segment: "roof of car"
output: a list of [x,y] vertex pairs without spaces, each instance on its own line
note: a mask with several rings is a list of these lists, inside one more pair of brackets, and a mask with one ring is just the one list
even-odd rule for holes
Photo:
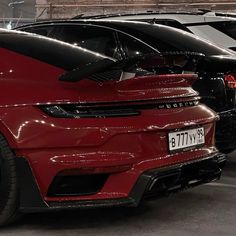
[[183,32],[175,28],[164,25],[158,24],[154,24],[150,22],[132,21],[119,20],[101,19],[102,20],[94,19],[73,19],[71,20],[56,20],[41,22],[24,25],[16,28],[16,30],[23,30],[27,28],[42,26],[56,25],[65,24],[74,24],[89,25],[99,27],[107,28],[115,30],[124,32],[124,33],[132,35],[134,33],[129,30],[133,30],[137,31],[137,27],[140,26],[147,28],[150,28],[154,26],[160,30],[161,31],[170,31],[178,34]]
[[[16,30],[27,27],[34,26],[38,26],[47,24],[53,24],[70,23],[79,23],[83,24],[84,23],[88,24],[88,23],[96,25],[97,23],[98,25],[102,22],[108,22],[111,20],[109,19],[103,18],[99,20],[100,19],[93,19],[87,18],[89,19],[80,18],[82,19],[68,19],[50,20],[37,22],[24,25],[15,28],[15,30]],[[120,23],[124,25],[137,24],[135,23],[144,24],[150,24],[146,22],[127,21],[120,19],[116,19],[111,21],[114,22]]]
[[[24,26],[17,28],[20,30],[26,30],[27,28],[47,25],[47,26],[60,24],[64,25],[71,24],[78,24],[87,25],[106,28],[118,31],[123,33],[128,34],[137,39],[142,41],[145,44],[147,44],[155,50],[162,51],[177,50],[198,52],[201,48],[200,52],[209,55],[219,55],[232,54],[228,50],[221,48],[190,33],[171,27],[163,25],[143,22],[131,21],[109,20],[108,19],[98,20],[79,20],[70,20],[52,21]],[[170,47],[168,46],[173,45]]]
[[191,15],[202,15],[212,11],[205,9],[199,9],[196,11],[197,10],[185,11],[151,11],[141,12],[123,13],[115,13],[96,15],[87,15],[81,14],[74,17],[71,19],[101,19],[113,17],[128,16],[140,16],[144,15],[167,14],[174,14]]
[[77,16],[71,19],[98,19],[102,20],[106,19],[113,20],[134,20],[157,19],[171,19],[176,20],[183,24],[195,23],[199,23],[207,21],[209,22],[234,20],[233,17],[236,17],[230,13],[216,12],[206,9],[198,9],[200,10],[186,11],[163,11],[151,12],[153,11],[134,13],[123,13],[117,14],[97,15],[87,16],[82,14]]

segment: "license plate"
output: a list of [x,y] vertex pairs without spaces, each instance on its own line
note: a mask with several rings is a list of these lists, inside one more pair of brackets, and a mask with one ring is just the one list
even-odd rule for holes
[[171,132],[168,134],[169,142],[169,150],[171,153],[176,152],[188,150],[197,147],[204,145],[205,141],[205,139],[204,128],[202,127],[193,129],[185,130],[184,130],[176,132]]

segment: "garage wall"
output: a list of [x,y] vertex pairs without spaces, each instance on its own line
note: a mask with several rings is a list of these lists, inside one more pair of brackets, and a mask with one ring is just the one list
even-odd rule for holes
[[81,14],[93,15],[98,14],[134,12],[145,11],[150,10],[154,11],[159,10],[168,10],[172,9],[185,10],[186,8],[204,8],[216,10],[219,9],[236,11],[236,1],[228,0],[187,0],[129,0],[70,0],[0,0],[0,27],[5,26],[11,21],[13,25],[36,21],[34,20],[65,18],[69,18]]
[[36,0],[0,0],[0,26],[2,27],[6,26],[10,21],[14,27],[16,24],[20,24],[24,22],[30,22],[35,19],[36,10],[35,9]]
[[230,0],[187,0],[189,1],[183,0],[158,0],[159,8],[170,9],[186,9],[186,7],[191,8],[196,8],[194,9],[200,8],[216,10],[226,10],[235,11],[236,9],[236,1]]
[[[152,10],[156,5],[156,0],[112,0],[114,1],[108,0],[93,0],[95,1],[87,0],[51,0],[47,2],[51,4],[47,8],[47,17],[52,18],[70,18],[77,15],[85,13],[89,15],[100,14],[104,14],[113,12],[117,12],[134,11],[145,9],[146,10]],[[38,5],[38,13],[42,12],[46,7]],[[41,0],[37,0],[38,3],[43,1]]]
[[204,8],[216,10],[218,9],[229,10],[236,10],[236,1],[226,0],[187,0],[189,1],[183,0],[112,0],[93,0],[95,1],[87,0],[36,0],[37,4],[37,15],[42,19],[49,18],[53,19],[60,18],[70,18],[77,15],[82,14],[92,15],[95,14],[117,13],[132,12],[151,10],[155,11],[165,9],[163,10],[177,9],[182,10],[188,8]]
[[16,18],[20,17],[25,18],[34,18],[35,16],[35,5],[36,1],[34,0],[0,0],[0,17],[2,18],[11,17]]

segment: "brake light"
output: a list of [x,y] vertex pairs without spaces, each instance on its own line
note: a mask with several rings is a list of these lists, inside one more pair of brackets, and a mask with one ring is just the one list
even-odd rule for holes
[[228,88],[236,89],[236,75],[228,74],[229,75],[225,75],[224,78],[225,83]]

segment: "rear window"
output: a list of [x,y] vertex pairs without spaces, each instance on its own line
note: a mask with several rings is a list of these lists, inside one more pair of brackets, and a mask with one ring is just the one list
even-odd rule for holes
[[58,34],[55,35],[55,38],[69,43],[75,45],[106,55],[112,57],[116,54],[117,48],[115,37],[113,33],[113,31],[105,29],[101,27],[86,26],[78,25],[62,25],[56,27]]
[[53,30],[53,26],[49,26],[41,27],[43,26],[38,26],[36,27],[29,27],[23,28],[25,27],[20,28],[20,30],[27,32],[33,33],[41,35],[48,37],[50,37],[51,34]]
[[120,30],[132,35],[133,36],[138,38],[156,49],[161,52],[172,51],[186,51],[197,52],[202,53],[206,55],[230,55],[232,54],[229,50],[221,48],[190,33],[180,30],[164,26],[159,25],[135,23],[131,22],[106,22],[101,23],[107,26],[113,27]]
[[236,40],[236,21],[227,21],[223,22],[213,22],[209,23],[210,26],[218,30],[232,38]]

